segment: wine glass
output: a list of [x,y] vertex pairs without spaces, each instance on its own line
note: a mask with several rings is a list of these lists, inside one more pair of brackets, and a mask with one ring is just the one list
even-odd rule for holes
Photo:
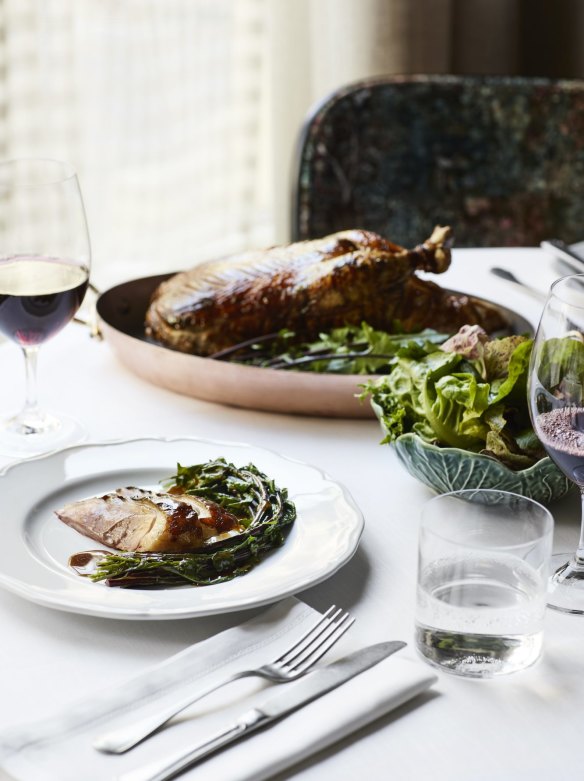
[[20,346],[24,355],[26,374],[26,394],[24,406],[18,414],[0,424],[0,451],[7,455],[23,457],[53,450],[81,439],[84,431],[78,422],[70,418],[50,414],[41,409],[37,400],[36,370],[39,347],[63,328],[72,319],[82,302],[89,282],[90,248],[84,207],[76,174],[68,164],[48,159],[19,159],[0,163],[0,333]]
[[551,607],[567,613],[584,614],[584,274],[563,277],[553,284],[543,310],[535,338],[531,357],[528,386],[530,414],[534,428],[548,454],[558,467],[580,490],[582,502],[582,517],[579,543],[574,554],[558,554],[552,557],[553,566],[548,603]]

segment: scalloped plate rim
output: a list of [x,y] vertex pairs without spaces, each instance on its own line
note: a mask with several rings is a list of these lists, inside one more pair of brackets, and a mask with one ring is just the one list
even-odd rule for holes
[[[263,606],[296,594],[329,578],[350,560],[357,550],[364,527],[364,516],[348,490],[319,467],[258,445],[192,437],[143,436],[124,439],[86,442],[29,459],[8,464],[0,473],[0,511],[10,496],[14,498],[14,522],[8,526],[6,543],[0,553],[0,587],[34,603],[67,612],[110,618],[144,620],[194,618]],[[297,519],[290,532],[298,537],[291,539],[242,577],[218,585],[149,591],[142,589],[108,589],[102,584],[89,582],[71,574],[62,558],[71,546],[81,549],[94,547],[94,543],[58,521],[48,518],[47,507],[54,508],[54,497],[79,492],[79,486],[108,481],[116,472],[144,474],[155,472],[162,479],[191,446],[199,458],[223,456],[234,461],[235,452],[249,461],[255,458],[263,470],[291,490],[290,497],[300,504]],[[329,545],[316,562],[304,542],[324,540]],[[50,473],[51,464],[64,481],[57,484]],[[34,490],[14,493],[21,485],[33,486]],[[36,484],[29,477],[45,475]],[[152,451],[156,450],[157,460],[152,461]],[[303,514],[311,522],[302,524]]]

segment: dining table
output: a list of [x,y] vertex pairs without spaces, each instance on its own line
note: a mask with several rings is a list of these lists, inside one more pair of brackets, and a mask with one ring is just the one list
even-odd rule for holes
[[[408,644],[402,654],[426,668],[414,645],[418,525],[421,509],[435,493],[407,472],[391,446],[380,443],[384,435],[375,417],[344,418],[270,412],[203,401],[148,382],[129,369],[105,340],[93,339],[88,328],[73,322],[39,351],[40,402],[47,408],[76,417],[87,431],[87,444],[146,438],[193,438],[217,442],[245,443],[313,466],[344,488],[364,517],[364,530],[352,557],[324,579],[294,593],[295,597],[321,612],[334,603],[349,611],[356,620],[351,632],[362,646],[384,640],[403,640]],[[581,744],[580,721],[584,716],[584,617],[546,610],[544,652],[538,663],[523,671],[479,681],[438,671],[438,680],[430,690],[347,737],[277,773],[273,778],[306,781],[361,778],[403,780],[464,781],[547,781],[563,772],[572,774]],[[0,587],[0,730],[51,716],[81,698],[91,699],[103,686],[122,686],[131,675],[266,610],[264,605],[207,615],[161,620],[113,618],[48,607]],[[550,283],[571,271],[537,246],[505,248],[454,248],[451,267],[437,280],[445,287],[477,295],[514,310],[536,327]],[[18,410],[24,397],[24,374],[20,350],[6,340],[0,344],[0,412],[5,416]],[[555,520],[554,551],[573,551],[578,540],[580,516],[578,491],[574,490],[549,506]],[[493,275],[492,267],[507,268],[537,292]],[[141,276],[136,268],[117,266],[112,283]],[[203,765],[182,775],[185,779],[206,777]],[[12,458],[0,454],[0,468],[10,465]],[[10,514],[0,519],[3,528],[11,526]],[[0,492],[7,490],[0,476]]]

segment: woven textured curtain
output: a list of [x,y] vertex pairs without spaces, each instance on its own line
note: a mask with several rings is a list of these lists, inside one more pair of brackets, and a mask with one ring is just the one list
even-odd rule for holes
[[0,156],[5,159],[24,156],[41,156],[67,160],[77,168],[88,215],[97,283],[183,268],[200,260],[272,241],[272,220],[263,151],[268,133],[265,0],[9,0],[0,0]]
[[374,75],[397,73],[492,73],[571,77],[584,75],[584,3],[577,0],[255,0],[0,0],[0,159],[37,155],[67,160],[77,168],[87,210],[94,257],[94,279],[99,286],[122,279],[183,268],[207,258],[288,239],[292,154],[305,113],[331,90],[350,81]]

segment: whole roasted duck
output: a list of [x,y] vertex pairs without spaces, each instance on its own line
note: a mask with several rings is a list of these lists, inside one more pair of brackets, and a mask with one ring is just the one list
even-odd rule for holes
[[505,326],[496,309],[466,296],[449,292],[415,274],[418,270],[435,273],[444,272],[450,265],[450,227],[436,227],[428,240],[411,250],[399,246],[372,232],[361,230],[346,230],[322,238],[242,254],[201,264],[162,283],[155,292],[146,315],[146,331],[154,339],[176,350],[207,356],[239,343],[286,329],[294,331],[300,338],[309,340],[332,328],[366,322],[376,329],[394,331],[397,323],[402,331],[413,332],[428,327],[453,332],[466,323],[480,325],[489,333]]

